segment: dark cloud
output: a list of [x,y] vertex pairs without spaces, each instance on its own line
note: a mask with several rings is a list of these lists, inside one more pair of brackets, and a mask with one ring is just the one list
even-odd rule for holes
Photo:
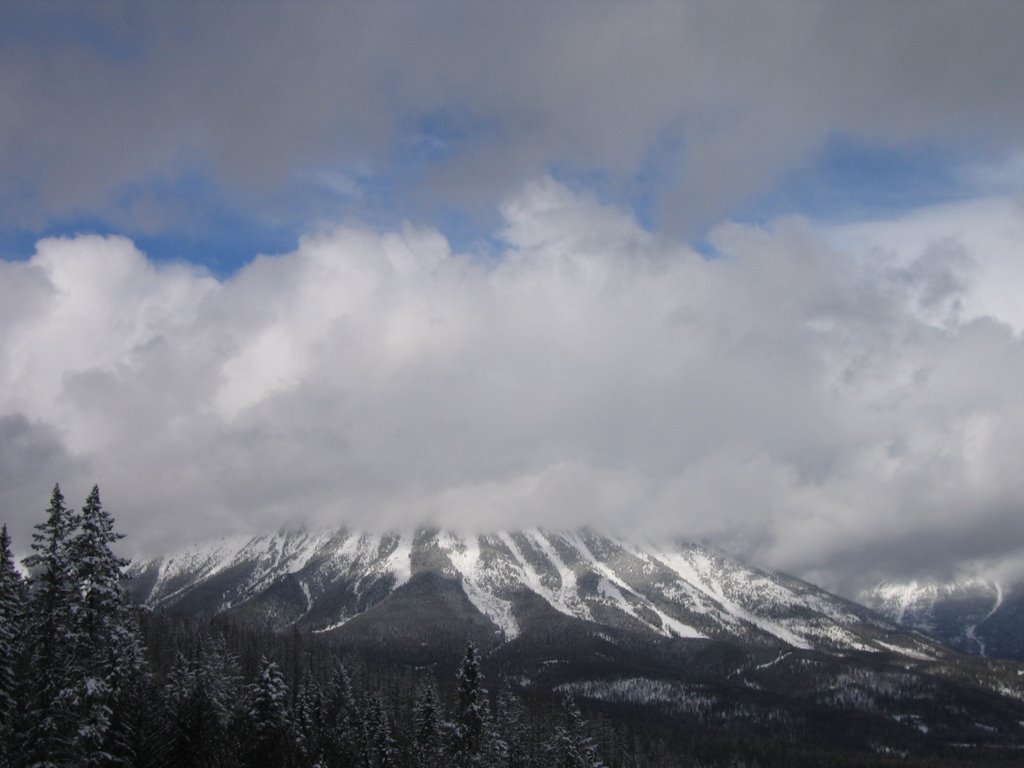
[[[173,3],[123,9],[12,5],[0,47],[0,98],[11,107],[0,114],[0,196],[6,226],[37,227],[57,216],[102,215],[116,226],[142,228],[137,200],[156,182],[178,182],[190,173],[207,176],[242,210],[277,216],[302,214],[273,209],[274,194],[290,183],[328,169],[390,179],[391,196],[485,208],[552,167],[605,173],[613,186],[626,185],[653,161],[661,182],[654,209],[668,228],[712,222],[740,202],[769,188],[786,171],[812,162],[823,141],[840,134],[895,147],[921,142],[998,151],[1020,146],[1024,107],[1019,92],[1024,63],[1017,32],[1024,24],[1021,4],[988,0],[982,8],[962,3],[752,3],[334,4]],[[171,201],[147,200],[146,226],[157,232],[183,227],[197,214]],[[437,148],[423,172],[409,173],[411,147],[424,140]],[[651,160],[657,146],[679,148]]]

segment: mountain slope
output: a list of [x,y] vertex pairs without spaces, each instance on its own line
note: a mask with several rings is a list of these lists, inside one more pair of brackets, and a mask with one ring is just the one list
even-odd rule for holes
[[589,624],[651,637],[726,640],[746,646],[839,652],[873,652],[936,657],[942,650],[879,619],[871,612],[792,577],[739,564],[696,544],[684,543],[662,546],[601,535],[585,530],[553,532],[539,529],[478,535],[431,530],[400,533],[374,534],[344,530],[334,531],[285,530],[248,540],[226,539],[137,566],[131,586],[135,600],[166,611],[210,616],[222,613],[284,627],[292,624],[320,635],[349,636],[370,625],[364,614],[386,615],[388,602],[402,602],[414,587],[424,600],[423,579],[431,574],[434,590],[461,592],[458,609],[451,600],[443,604],[461,619],[489,627],[491,644],[505,643],[533,630],[542,614],[554,613]]
[[833,752],[928,756],[936,761],[966,757],[978,764],[1015,764],[1024,740],[1024,678],[1018,665],[962,655],[916,632],[899,627],[870,610],[786,575],[751,568],[692,543],[655,544],[584,531],[533,530],[475,535],[433,530],[374,534],[343,529],[336,531],[285,530],[247,540],[226,539],[136,566],[129,587],[135,599],[157,610],[189,616],[223,616],[237,624],[284,629],[298,644],[311,634],[317,647],[356,652],[366,661],[433,668],[440,678],[450,680],[467,639],[480,647],[495,685],[509,684],[528,696],[570,693],[627,720],[670,734],[682,727],[700,729],[732,743],[790,744]]
[[861,602],[899,625],[927,634],[961,651],[996,658],[1024,659],[1024,586],[1007,587],[994,582],[976,579],[962,579],[949,582],[924,581],[884,582],[860,595]]

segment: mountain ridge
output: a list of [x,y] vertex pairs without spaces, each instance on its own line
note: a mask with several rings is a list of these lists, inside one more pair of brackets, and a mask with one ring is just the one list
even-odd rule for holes
[[492,625],[496,644],[509,642],[530,629],[530,595],[570,619],[661,638],[727,640],[745,645],[836,652],[898,653],[905,656],[939,658],[943,648],[887,622],[865,608],[791,576],[738,563],[702,545],[682,541],[661,544],[599,534],[590,529],[556,531],[539,528],[481,534],[426,528],[403,532],[369,533],[343,528],[336,530],[299,528],[262,536],[225,538],[133,566],[129,590],[136,601],[155,609],[267,621],[279,629],[294,625],[319,636],[344,635],[344,627],[362,613],[399,593],[414,578],[428,572],[457,584],[471,607]]
[[947,581],[933,580],[885,581],[858,595],[861,602],[900,626],[926,634],[962,652],[983,656],[1024,660],[1024,584],[1008,584],[993,580],[967,577]]

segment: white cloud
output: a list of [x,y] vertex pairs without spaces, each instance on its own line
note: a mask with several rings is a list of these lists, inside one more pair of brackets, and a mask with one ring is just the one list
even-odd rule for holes
[[1015,304],[988,281],[1011,274],[1018,220],[1014,206],[998,201],[916,214],[900,221],[827,231],[793,218],[764,229],[729,224],[715,231],[715,260],[644,231],[629,215],[542,179],[503,205],[505,253],[491,261],[453,253],[436,231],[410,228],[389,234],[348,227],[305,238],[294,253],[257,259],[223,282],[188,266],[155,266],[124,239],[88,237],[41,241],[30,262],[1,264],[0,323],[0,419],[39,459],[26,464],[0,451],[1,472],[19,474],[18,490],[0,489],[0,505],[15,512],[14,531],[24,543],[54,479],[62,479],[74,499],[96,480],[134,546],[150,551],[224,530],[265,529],[296,517],[359,525],[404,525],[423,518],[458,526],[599,525],[710,539],[762,562],[845,586],[876,573],[1000,563],[1024,548],[1024,482],[1016,461],[1024,440],[1024,356]]
[[[864,222],[833,228],[824,233],[837,247],[862,251],[876,251],[876,258],[888,259],[899,268],[918,269],[952,259],[960,262],[959,271],[972,274],[945,274],[956,283],[967,281],[963,291],[953,284],[949,297],[959,302],[959,309],[965,318],[990,317],[1009,324],[1019,333],[1024,331],[1024,296],[1019,288],[1024,282],[1024,260],[1021,256],[1024,239],[1024,197],[1007,196],[981,198],[964,202],[935,206],[887,220]],[[928,289],[942,286],[933,282],[920,285],[925,292],[920,298],[926,304]]]

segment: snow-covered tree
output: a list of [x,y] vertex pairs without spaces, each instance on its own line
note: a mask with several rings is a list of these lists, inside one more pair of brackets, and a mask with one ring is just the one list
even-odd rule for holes
[[322,734],[325,729],[324,717],[326,709],[326,701],[322,687],[314,678],[311,672],[308,668],[299,683],[295,706],[292,715],[292,720],[297,749],[301,757],[302,765],[315,766],[323,762]]
[[164,689],[168,752],[176,756],[176,767],[181,768],[198,768],[211,765],[219,765],[238,751],[232,730],[241,688],[237,660],[228,650],[222,637],[216,636],[205,640],[198,649],[198,657],[191,661],[179,654],[168,676]]
[[417,768],[433,768],[443,762],[443,758],[446,734],[451,730],[451,723],[446,723],[434,682],[428,682],[423,685],[414,710],[414,727],[412,751],[413,765]]
[[356,702],[350,677],[344,665],[338,661],[332,669],[324,691],[324,696],[326,707],[324,714],[325,729],[322,736],[322,747],[326,764],[340,768],[356,765],[366,737],[363,715]]
[[548,755],[548,764],[552,768],[604,768],[604,763],[600,760],[595,743],[584,733],[584,723],[577,705],[570,695],[566,695],[562,702],[563,721],[556,729],[545,750]]
[[139,673],[142,663],[142,653],[133,612],[121,585],[128,562],[114,554],[111,548],[123,535],[114,532],[112,515],[102,507],[98,487],[94,486],[83,506],[76,535],[70,541],[68,547],[77,587],[76,639],[73,663],[78,679],[78,723],[75,739],[75,749],[80,765],[98,765],[112,759],[105,749],[117,698],[133,677]]
[[15,748],[14,737],[15,731],[17,667],[21,646],[24,617],[25,585],[15,566],[10,547],[11,542],[5,524],[0,530],[0,767],[7,768]]
[[292,746],[291,727],[287,711],[288,689],[280,669],[277,664],[264,658],[261,662],[261,670],[257,679],[248,689],[248,705],[247,712],[248,738],[245,747],[246,765],[256,768],[285,765]]
[[530,735],[526,720],[526,714],[522,703],[506,684],[499,694],[491,727],[490,744],[491,761],[493,765],[508,768],[528,768],[531,764]]
[[55,485],[45,521],[36,526],[32,544],[33,553],[24,561],[30,572],[26,625],[27,663],[28,677],[26,684],[25,721],[22,729],[22,759],[26,766],[55,767],[77,764],[72,746],[77,730],[78,677],[73,653],[77,642],[79,598],[75,568],[71,553],[70,541],[77,528],[77,518],[66,506],[59,485]]
[[458,687],[451,746],[456,762],[461,765],[481,764],[485,747],[485,736],[488,719],[487,692],[483,687],[478,653],[473,643],[468,643],[458,675]]
[[364,717],[365,729],[365,738],[363,745],[361,764],[367,768],[394,768],[398,759],[398,751],[393,735],[390,718],[384,704],[378,696],[374,696],[369,699]]

